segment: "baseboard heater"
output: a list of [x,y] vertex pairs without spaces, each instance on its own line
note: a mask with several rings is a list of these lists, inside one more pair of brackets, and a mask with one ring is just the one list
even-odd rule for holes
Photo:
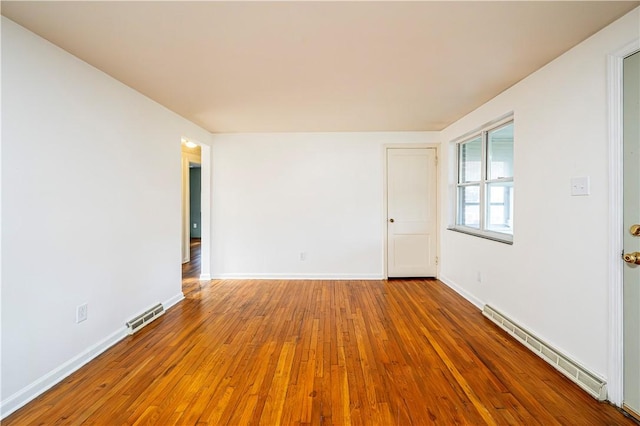
[[483,315],[495,323],[541,358],[551,365],[595,398],[601,401],[606,400],[606,382],[602,379],[598,377],[534,335],[488,305],[485,305],[483,309]]
[[150,323],[156,319],[160,316],[165,312],[164,308],[162,304],[158,304],[132,319],[126,323],[130,335],[134,334],[142,328]]

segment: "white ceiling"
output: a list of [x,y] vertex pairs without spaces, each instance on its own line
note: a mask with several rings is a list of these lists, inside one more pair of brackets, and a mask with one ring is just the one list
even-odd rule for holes
[[2,1],[2,14],[172,110],[212,132],[303,131],[379,131],[440,130],[493,97],[640,4],[636,1],[446,2],[178,2],[153,1],[139,2],[22,2]]

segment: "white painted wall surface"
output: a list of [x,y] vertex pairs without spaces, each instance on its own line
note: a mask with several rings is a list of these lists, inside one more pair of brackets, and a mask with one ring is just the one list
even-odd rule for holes
[[[125,332],[124,322],[157,302],[175,302],[181,298],[180,238],[180,137],[184,136],[206,143],[210,137],[208,133],[99,71],[2,17],[2,353],[1,388],[3,416],[123,336]],[[88,321],[75,324],[76,306],[88,302]]]
[[[299,278],[381,278],[383,274],[383,235],[385,216],[383,210],[383,145],[393,143],[438,143],[438,132],[407,132],[403,133],[300,133],[278,134],[217,134],[212,137],[212,195],[212,270],[214,277]],[[300,261],[300,252],[306,253],[306,260]]]
[[[607,291],[608,199],[607,77],[606,72],[607,55],[637,37],[640,26],[639,8],[630,13],[449,127],[442,131],[443,151],[442,167],[443,225],[441,236],[441,278],[477,304],[490,304],[596,373],[607,377],[608,313]],[[455,180],[454,154],[448,142],[510,111],[515,113],[515,226],[513,247],[443,229],[454,220],[450,212]],[[591,179],[591,196],[570,196],[570,178],[588,175]],[[482,282],[477,281],[477,273],[481,272]]]

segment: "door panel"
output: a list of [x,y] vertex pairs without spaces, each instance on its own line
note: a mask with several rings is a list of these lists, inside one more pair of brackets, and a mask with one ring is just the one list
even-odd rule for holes
[[[640,224],[640,60],[640,52],[624,59],[623,106],[624,169],[623,214],[624,253],[640,252],[640,237],[632,235],[629,231],[630,227],[635,224]],[[628,263],[624,267],[624,287],[623,291],[624,303],[623,307],[624,339],[624,408],[640,418],[640,265]]]
[[[395,261],[396,268],[412,268],[416,265],[428,265],[431,254],[430,246],[431,244],[431,239],[427,234],[427,236],[411,234],[396,234],[396,237],[394,241]],[[399,239],[398,235],[403,235],[403,237]]]
[[424,277],[436,275],[436,213],[436,154],[434,148],[387,148],[387,236],[388,246],[387,271],[389,277]]

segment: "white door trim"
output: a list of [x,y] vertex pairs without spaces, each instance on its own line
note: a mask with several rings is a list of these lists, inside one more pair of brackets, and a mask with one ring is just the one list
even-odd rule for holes
[[623,175],[622,166],[622,149],[623,145],[622,132],[622,75],[623,59],[636,51],[640,50],[640,37],[607,56],[608,114],[609,167],[609,242],[608,246],[609,256],[608,268],[609,282],[609,337],[608,360],[608,401],[620,407],[623,401],[623,267],[621,259],[621,251],[623,246],[622,221],[623,201],[622,190]]
[[190,261],[190,183],[189,154],[181,151],[181,186],[182,226],[181,238],[182,256],[182,264],[186,263]]
[[382,255],[383,265],[383,275],[384,279],[388,279],[388,245],[387,216],[388,201],[387,198],[388,194],[387,187],[388,180],[387,171],[387,149],[401,149],[412,148],[416,149],[423,148],[428,148],[435,149],[436,159],[436,232],[435,236],[436,240],[437,271],[436,276],[439,276],[440,266],[439,260],[440,256],[439,236],[440,230],[440,191],[439,182],[440,176],[439,172],[440,168],[439,155],[439,144],[427,144],[423,143],[415,144],[383,144],[382,149],[383,185],[382,221],[383,247]]
[[206,281],[211,280],[211,146],[200,143],[201,149],[201,271],[199,279]]

